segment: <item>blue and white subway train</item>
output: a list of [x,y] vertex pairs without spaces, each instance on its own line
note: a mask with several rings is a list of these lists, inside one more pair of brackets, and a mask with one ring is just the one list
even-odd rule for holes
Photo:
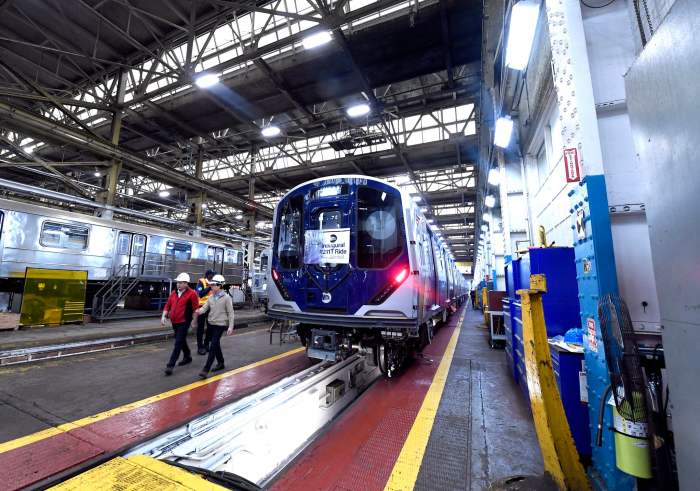
[[299,321],[298,331],[310,357],[331,360],[343,358],[357,349],[365,350],[387,375],[394,373],[411,353],[419,351],[432,340],[434,328],[442,321],[467,297],[467,284],[441,239],[434,233],[420,209],[410,196],[397,187],[378,179],[364,176],[334,176],[310,181],[294,188],[282,198],[275,209],[270,274],[268,285],[268,314],[275,319]]

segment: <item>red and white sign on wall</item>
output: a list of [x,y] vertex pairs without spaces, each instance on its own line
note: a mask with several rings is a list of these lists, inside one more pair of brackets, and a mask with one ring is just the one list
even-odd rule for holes
[[578,149],[576,148],[569,148],[564,150],[564,161],[566,172],[566,178],[567,182],[577,182],[581,180],[579,160]]

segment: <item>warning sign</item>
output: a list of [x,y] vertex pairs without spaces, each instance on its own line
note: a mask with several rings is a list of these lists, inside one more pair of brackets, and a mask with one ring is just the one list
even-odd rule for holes
[[580,171],[579,161],[578,150],[577,148],[569,148],[564,150],[564,160],[566,171],[566,176],[567,182],[577,182],[581,180]]
[[304,264],[349,264],[350,236],[350,228],[342,229],[320,230],[305,230]]
[[599,351],[598,350],[596,331],[596,324],[594,318],[587,318],[587,330],[588,346],[591,351],[595,352]]

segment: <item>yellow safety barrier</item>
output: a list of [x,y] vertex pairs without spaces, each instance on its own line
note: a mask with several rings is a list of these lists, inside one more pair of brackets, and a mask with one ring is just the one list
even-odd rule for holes
[[535,426],[544,462],[545,472],[550,475],[561,490],[590,490],[591,488],[574,443],[561,400],[552,364],[545,324],[542,302],[542,294],[546,293],[546,280],[544,275],[531,275],[530,288],[516,291],[521,298],[522,312],[523,338],[528,389]]

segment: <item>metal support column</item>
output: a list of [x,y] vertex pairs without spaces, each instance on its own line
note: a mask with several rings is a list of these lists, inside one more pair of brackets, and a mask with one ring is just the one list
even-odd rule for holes
[[[205,193],[201,192],[194,198],[190,202],[190,207],[192,214],[191,219],[195,226],[193,235],[196,237],[200,237],[203,223],[203,204],[205,200]],[[203,149],[200,144],[195,164],[195,177],[198,179],[203,179]]]
[[[572,206],[571,211],[582,325],[586,340],[584,344],[586,365],[590,421],[597,421],[599,408],[609,381],[597,309],[599,299],[608,293],[617,293],[617,279],[605,180],[603,160],[587,46],[580,3],[560,0],[546,0],[546,12],[552,55],[554,84],[557,95],[565,156],[572,165],[567,174],[574,181],[577,174],[584,177],[570,194]],[[612,415],[606,410],[602,447],[593,446],[591,476],[595,487],[609,491],[633,489],[635,479],[617,469],[611,421]],[[596,429],[591,424],[591,432],[594,442]]]
[[[113,206],[114,204],[119,178],[122,168],[122,161],[119,159],[113,159],[110,167],[106,174],[105,183],[106,192],[102,194],[101,199],[108,206]],[[123,114],[122,110],[118,109],[114,113],[111,124],[110,131],[110,140],[113,145],[118,146],[122,125]],[[126,88],[127,76],[127,72],[121,72],[117,82],[116,95],[117,93],[116,101],[117,105],[123,104],[124,100]],[[113,215],[112,210],[104,210],[101,215],[105,218],[111,219]]]
[[[244,283],[247,292],[250,286],[248,280],[252,279],[254,269],[255,247],[254,241],[256,228],[256,214],[254,209],[249,213],[248,224],[248,231],[250,240],[248,242],[244,247]],[[249,180],[249,199],[253,200],[255,196],[255,178],[251,177]]]

